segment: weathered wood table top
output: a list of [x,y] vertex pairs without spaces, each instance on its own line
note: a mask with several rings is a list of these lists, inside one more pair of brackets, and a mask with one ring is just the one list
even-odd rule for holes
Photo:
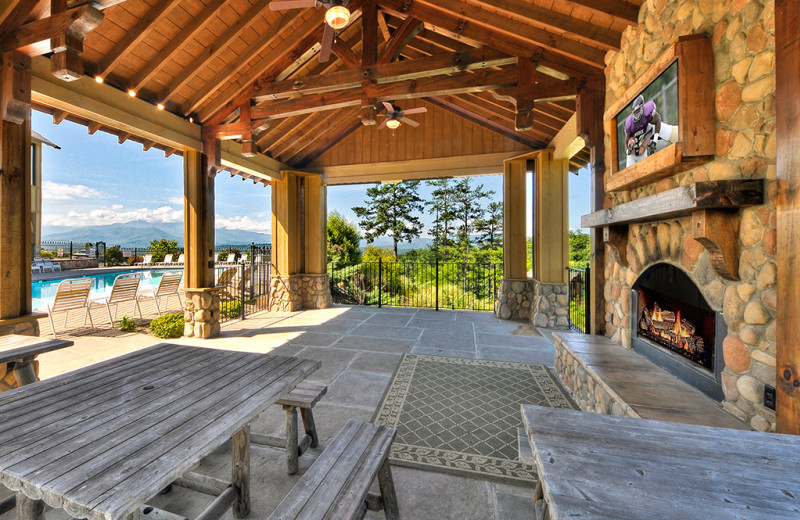
[[673,423],[522,405],[523,421],[531,443],[544,494],[552,520],[569,518],[629,520],[654,519],[706,520],[739,519],[800,519],[800,437],[748,431]]
[[74,517],[95,520],[119,520],[135,512],[138,508],[228,439],[320,366],[319,362],[275,355],[246,353],[167,344],[159,344],[127,355],[0,394],[0,481],[11,489],[65,511]]
[[74,341],[57,339],[18,335],[0,335],[0,363],[5,363],[17,360],[26,359],[30,358],[36,355],[74,345]]

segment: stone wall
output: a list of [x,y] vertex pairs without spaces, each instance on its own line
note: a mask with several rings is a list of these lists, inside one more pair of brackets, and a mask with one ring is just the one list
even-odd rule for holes
[[220,331],[220,295],[223,289],[222,287],[213,287],[215,288],[183,289],[186,296],[184,318],[185,322],[184,337],[196,337],[202,339],[207,339],[218,335]]
[[498,289],[497,300],[495,306],[495,313],[496,317],[506,320],[510,319],[517,320],[528,320],[531,316],[530,312],[533,300],[533,280],[510,280],[502,279]]
[[86,258],[64,259],[53,258],[52,261],[60,264],[62,271],[75,269],[96,268],[99,266],[99,261],[95,258]]
[[[775,412],[763,406],[763,384],[775,385],[776,325],[776,178],[774,1],[744,0],[647,0],[640,10],[639,25],[623,32],[621,51],[606,54],[607,107],[679,36],[704,33],[711,37],[715,60],[716,152],[714,160],[702,166],[632,191],[606,194],[605,208],[697,181],[754,178],[766,178],[766,204],[740,210],[739,244],[740,248],[739,281],[728,281],[719,277],[710,266],[708,254],[691,236],[691,217],[629,226],[628,267],[623,266],[609,249],[605,284],[607,335],[626,346],[630,347],[630,324],[629,291],[640,274],[652,264],[664,261],[680,267],[695,281],[712,307],[723,312],[729,331],[723,345],[725,365],[722,380],[725,397],[724,408],[760,431],[775,430]],[[609,136],[606,136],[606,164],[611,164]]]
[[531,322],[538,327],[565,329],[569,327],[568,315],[569,311],[568,288],[566,284],[547,284],[534,279],[533,282],[533,313],[531,317]]
[[330,306],[332,302],[328,274],[301,274],[288,276],[272,276],[270,283],[270,299],[269,310],[282,312],[297,311],[304,309],[318,309]]

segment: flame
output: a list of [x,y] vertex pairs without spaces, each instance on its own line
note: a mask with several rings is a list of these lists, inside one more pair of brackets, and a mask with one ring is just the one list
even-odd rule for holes
[[[666,331],[657,329],[653,326],[650,327],[650,332],[663,338],[673,344],[681,348],[688,350],[689,346],[686,339],[692,336],[683,325],[679,309],[676,314],[675,324],[672,330]],[[658,304],[654,304],[650,317],[652,321],[662,323],[665,321],[661,310]]]

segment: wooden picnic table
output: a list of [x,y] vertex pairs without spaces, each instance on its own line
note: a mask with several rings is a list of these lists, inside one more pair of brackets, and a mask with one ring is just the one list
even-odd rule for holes
[[73,341],[11,334],[0,336],[0,364],[14,362],[14,374],[20,387],[38,380],[30,363],[37,355],[74,345]]
[[[541,488],[537,488],[537,498],[543,495],[549,517],[553,520],[569,518],[632,520],[648,519],[715,520],[799,519],[800,512],[800,437],[794,436],[630,418],[526,405],[521,405],[523,420],[533,451]],[[543,509],[542,502],[536,501],[537,513]]]
[[3,422],[0,431],[0,481],[16,493],[19,520],[43,520],[44,503],[64,510],[73,517],[94,520],[118,520],[136,517],[139,507],[168,486],[228,439],[233,439],[233,471],[231,489],[222,494],[238,519],[249,512],[249,422],[320,366],[320,362],[284,356],[227,351],[162,343],[136,352],[0,394]]

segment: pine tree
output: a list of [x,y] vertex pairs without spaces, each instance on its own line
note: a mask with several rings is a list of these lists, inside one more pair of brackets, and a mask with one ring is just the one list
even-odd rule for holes
[[441,249],[447,247],[453,243],[450,239],[451,229],[451,222],[455,219],[454,208],[454,181],[451,179],[436,179],[438,180],[427,181],[427,185],[434,188],[431,194],[432,200],[426,201],[424,206],[428,207],[430,214],[435,215],[433,230],[434,246],[437,252]]
[[503,217],[503,203],[499,201],[493,201],[483,211],[481,216],[476,223],[476,231],[480,233],[479,242],[482,246],[491,249],[502,247]]
[[481,200],[493,195],[494,191],[484,191],[484,187],[482,183],[473,189],[470,178],[466,178],[458,181],[454,187],[455,197],[454,212],[459,223],[457,236],[458,238],[458,244],[463,250],[465,265],[469,260],[469,254],[472,237],[472,235],[475,230],[476,221],[480,218],[482,211]]
[[388,234],[392,237],[395,260],[398,256],[398,243],[402,241],[410,242],[421,235],[423,227],[417,214],[423,210],[423,201],[418,194],[419,181],[407,181],[405,182],[380,184],[367,189],[368,199],[363,207],[353,207],[352,209],[360,219],[359,225],[364,231],[364,237],[368,243],[372,243],[376,237],[383,236]]

